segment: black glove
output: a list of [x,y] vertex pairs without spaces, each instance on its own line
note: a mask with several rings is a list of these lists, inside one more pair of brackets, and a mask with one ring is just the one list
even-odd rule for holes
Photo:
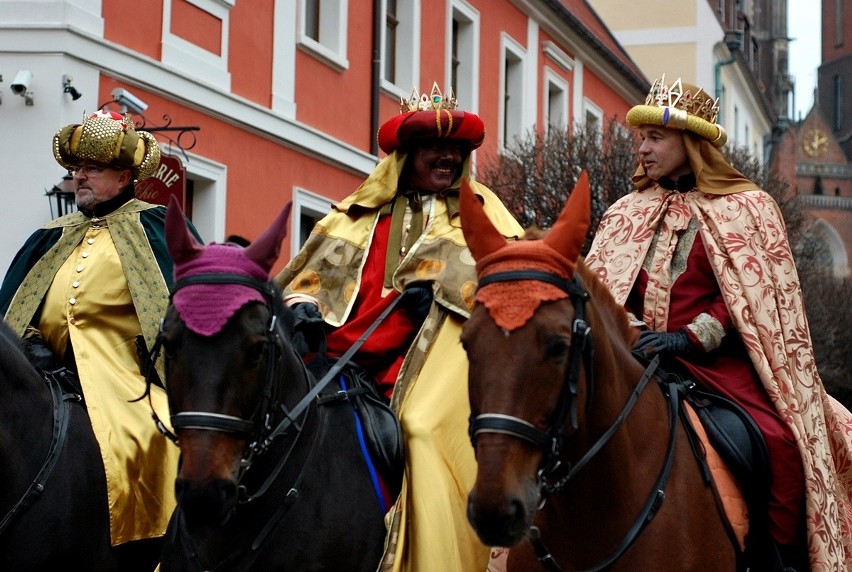
[[295,319],[294,322],[294,327],[298,329],[304,325],[322,323],[323,319],[318,307],[314,304],[309,302],[303,302],[295,304],[291,308]]
[[59,359],[47,345],[40,332],[36,330],[30,329],[29,334],[24,340],[25,346],[25,351],[29,361],[38,370],[44,372],[51,372],[60,369],[62,365]]
[[693,350],[693,346],[688,334],[683,328],[675,332],[658,332],[650,330],[646,330],[641,332],[638,339],[633,348],[633,352],[638,352],[650,357],[662,353],[687,353]]
[[431,283],[427,282],[416,283],[406,288],[399,303],[408,313],[413,322],[419,324],[423,322],[428,314],[432,304],[433,294]]
[[309,354],[317,352],[321,349],[324,338],[324,321],[321,313],[316,305],[310,302],[302,302],[294,304],[290,309],[293,313],[294,319],[294,324],[293,345],[297,352],[303,357]]

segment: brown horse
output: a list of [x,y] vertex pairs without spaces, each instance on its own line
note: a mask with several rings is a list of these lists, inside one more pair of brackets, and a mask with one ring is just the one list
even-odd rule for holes
[[175,261],[175,279],[171,304],[162,325],[160,342],[166,362],[166,383],[172,422],[181,452],[176,488],[177,506],[166,535],[161,567],[163,572],[201,570],[290,570],[374,572],[378,565],[385,534],[383,514],[358,437],[353,408],[335,379],[318,398],[320,388],[294,347],[294,315],[267,277],[286,234],[289,204],[265,233],[246,248],[224,244],[199,245],[187,230],[175,202],[167,210],[166,233],[169,250]]
[[463,330],[462,341],[469,358],[469,389],[472,437],[478,465],[477,481],[469,496],[468,519],[486,545],[509,547],[508,570],[736,570],[740,553],[691,448],[690,439],[680,420],[679,384],[658,384],[654,362],[647,368],[630,354],[636,334],[604,285],[578,258],[589,224],[589,186],[584,172],[557,222],[548,234],[528,232],[528,239],[509,243],[495,230],[470,190],[463,187],[461,201],[462,226],[480,278],[474,309]]

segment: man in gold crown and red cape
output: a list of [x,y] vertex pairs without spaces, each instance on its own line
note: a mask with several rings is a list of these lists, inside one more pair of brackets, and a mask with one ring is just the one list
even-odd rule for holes
[[[435,84],[430,95],[413,93],[410,100],[402,102],[401,113],[379,127],[378,145],[388,154],[355,192],[332,208],[331,213],[318,222],[303,249],[274,280],[283,287],[285,299],[290,305],[315,304],[324,321],[329,355],[339,356],[349,348],[393,299],[408,291],[417,302],[391,314],[367,340],[353,359],[367,370],[390,398],[402,426],[405,452],[405,472],[400,493],[387,515],[389,530],[381,570],[468,572],[487,569],[489,550],[478,539],[466,519],[467,496],[475,480],[476,464],[468,437],[467,359],[459,343],[461,326],[472,306],[477,274],[460,229],[458,193],[462,179],[470,179],[470,153],[484,141],[484,124],[477,115],[456,109],[454,97],[442,94]],[[497,197],[481,184],[470,182],[490,218],[507,238],[518,238],[524,232]]]
[[724,129],[715,123],[719,104],[700,89],[679,79],[667,84],[664,77],[654,83],[644,105],[637,105],[627,113],[627,122],[641,132],[640,163],[633,178],[636,190],[613,204],[602,219],[586,261],[608,285],[618,303],[624,304],[634,325],[642,329],[636,348],[648,355],[661,354],[703,388],[718,392],[739,403],[752,415],[767,440],[770,468],[769,529],[785,564],[795,570],[832,571],[848,570],[852,559],[852,435],[849,412],[826,393],[817,372],[796,269],[780,211],[771,196],[730,166],[719,150],[726,140]]

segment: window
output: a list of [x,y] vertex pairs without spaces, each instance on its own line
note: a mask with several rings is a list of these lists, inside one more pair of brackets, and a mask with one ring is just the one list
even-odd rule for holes
[[346,48],[347,38],[348,10],[348,0],[299,0],[299,44],[302,49],[340,69],[348,69],[348,64]]
[[589,99],[584,98],[584,118],[585,128],[594,132],[598,137],[602,137],[603,123],[603,110]]
[[448,67],[450,74],[448,81],[458,101],[460,108],[473,111],[478,110],[478,74],[475,66],[479,60],[479,13],[463,0],[454,0],[451,5],[450,31],[449,38],[450,45],[448,50],[449,58]]
[[432,86],[418,86],[419,72],[419,58],[420,30],[419,26],[420,0],[383,0],[382,5],[384,26],[382,30],[382,88],[397,96],[408,98],[412,88],[427,89]]
[[525,53],[522,46],[504,34],[502,41],[503,63],[501,69],[500,132],[499,147],[505,149],[522,137],[524,128],[523,119],[524,103],[523,98],[525,81],[524,74],[524,61]]
[[397,34],[399,22],[397,18],[397,12],[396,8],[397,4],[396,0],[386,0],[386,12],[385,17],[386,21],[385,28],[385,63],[384,78],[393,83],[396,81]]
[[329,212],[334,201],[298,187],[293,191],[293,205],[292,218],[296,231],[291,234],[291,258],[299,252],[309,236],[315,224]]
[[838,131],[842,128],[842,107],[843,97],[841,76],[835,74],[832,79],[833,81],[833,93],[834,97],[833,108],[833,130]]
[[[227,166],[190,152],[185,152],[185,157],[183,161],[187,179],[186,183],[185,212],[192,222],[205,242],[215,241],[220,242],[225,239],[225,226]],[[184,153],[180,150],[169,146],[163,152],[180,155]]]
[[569,122],[568,111],[568,83],[561,77],[552,70],[546,67],[544,70],[544,86],[543,119],[546,132],[553,128],[560,130],[567,130]]
[[236,0],[163,0],[162,56],[162,63],[173,67],[189,76],[199,79],[212,86],[229,91],[231,79],[227,68],[229,41],[229,13]]

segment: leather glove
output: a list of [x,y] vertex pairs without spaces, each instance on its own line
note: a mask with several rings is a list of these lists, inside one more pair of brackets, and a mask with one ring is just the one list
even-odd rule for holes
[[309,354],[317,352],[321,347],[323,341],[325,332],[323,327],[324,321],[321,313],[316,305],[310,302],[301,302],[293,305],[290,309],[293,313],[294,319],[294,324],[293,345],[297,352],[303,357]]
[[38,330],[28,329],[28,336],[24,339],[25,348],[25,352],[31,364],[40,371],[45,372],[51,372],[60,369],[62,365],[59,359],[48,346]]
[[688,334],[683,328],[675,332],[658,332],[650,330],[646,330],[641,332],[638,339],[633,348],[633,352],[638,352],[650,357],[663,353],[687,353],[693,350],[693,346]]
[[430,282],[421,282],[409,286],[404,292],[400,301],[400,305],[405,308],[413,322],[419,324],[423,322],[428,314],[433,300],[433,291]]
[[302,302],[296,304],[291,307],[295,320],[294,321],[294,327],[297,328],[307,324],[313,324],[322,323],[323,321],[322,315],[316,305],[310,302]]

